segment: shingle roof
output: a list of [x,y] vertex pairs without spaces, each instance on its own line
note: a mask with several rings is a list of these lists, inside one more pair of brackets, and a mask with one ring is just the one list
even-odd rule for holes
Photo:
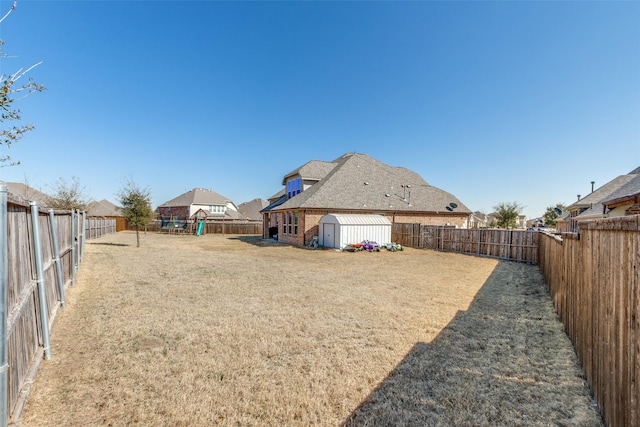
[[195,188],[173,199],[166,202],[158,207],[166,207],[189,206],[193,204],[208,205],[224,205],[231,200],[211,190],[199,188]]
[[576,218],[583,218],[594,215],[599,215],[604,213],[604,202],[636,193],[640,191],[640,167],[628,174],[619,176],[596,190],[587,196],[571,205],[566,209],[588,208],[583,212]]
[[9,198],[19,202],[28,204],[29,202],[33,201],[37,202],[39,207],[46,207],[51,197],[47,194],[33,188],[23,183],[9,182],[5,182]]
[[640,194],[640,172],[635,177],[628,182],[617,190],[612,193],[604,200],[602,202],[603,205],[607,204],[612,201],[626,198],[634,196]]
[[406,168],[389,166],[365,154],[348,153],[332,162],[334,166],[322,180],[304,191],[281,204],[278,209],[312,208],[354,210],[387,210],[426,212],[449,212],[448,206],[456,213],[472,213],[456,196],[430,185],[416,173]]
[[284,176],[283,180],[282,185],[285,185],[288,177],[295,175],[299,175],[305,180],[314,181],[318,181],[325,177],[337,164],[333,162],[329,162],[313,160],[290,172]]
[[113,217],[114,216],[123,216],[120,208],[109,201],[105,199],[99,201],[94,201],[90,203],[87,208],[87,216]]
[[258,198],[249,202],[241,203],[238,207],[238,211],[243,218],[250,220],[261,220],[263,215],[259,212],[268,205],[268,202],[262,199]]

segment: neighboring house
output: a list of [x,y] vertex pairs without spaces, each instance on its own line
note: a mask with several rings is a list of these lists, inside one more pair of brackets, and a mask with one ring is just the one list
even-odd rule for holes
[[277,234],[280,241],[301,245],[309,243],[313,237],[318,235],[318,225],[321,218],[328,214],[382,214],[393,223],[418,223],[432,225],[468,226],[471,212],[458,198],[451,194],[428,184],[419,174],[405,168],[389,166],[365,154],[348,153],[331,162],[311,161],[285,175],[282,182],[284,188],[269,199],[270,205],[263,209],[263,237],[270,237]]
[[242,219],[253,222],[262,222],[263,219],[261,211],[263,209],[269,205],[269,202],[259,198],[253,200],[248,202],[242,203],[238,206],[238,211]]
[[8,182],[4,182],[7,185],[8,199],[20,203],[28,204],[33,201],[37,202],[38,207],[42,208],[47,207],[51,196],[22,183]]
[[469,228],[475,228],[473,229],[481,228],[485,228],[489,226],[489,221],[487,215],[479,211],[474,211],[476,212],[471,213],[469,220]]
[[86,214],[89,217],[102,217],[116,220],[116,232],[126,230],[126,220],[122,214],[121,210],[122,209],[104,198],[103,200],[90,202],[87,207]]
[[637,175],[624,185],[607,197],[607,199],[602,202],[606,217],[611,217],[633,215],[640,214],[640,167],[631,173]]
[[207,213],[207,220],[236,220],[240,218],[237,206],[228,198],[208,189],[196,188],[183,194],[157,207],[156,212],[162,218],[171,218],[187,220],[191,218],[195,213],[201,209]]
[[529,228],[538,228],[545,227],[545,221],[543,217],[538,217],[526,221],[526,227]]
[[[633,199],[635,194],[640,192],[640,167],[627,174],[619,176],[594,191],[585,197],[568,206],[567,209],[569,216],[558,222],[561,229],[566,232],[578,232],[578,221],[605,218],[611,216],[617,216],[629,214],[623,206],[632,205],[636,202],[626,203]],[[633,207],[630,212],[634,212]]]

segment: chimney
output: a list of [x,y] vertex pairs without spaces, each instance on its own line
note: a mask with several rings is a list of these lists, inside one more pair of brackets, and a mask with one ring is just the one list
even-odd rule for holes
[[578,202],[580,200],[581,196],[579,193],[577,196]]
[[591,181],[591,191],[593,194],[594,190],[594,187],[595,181]]

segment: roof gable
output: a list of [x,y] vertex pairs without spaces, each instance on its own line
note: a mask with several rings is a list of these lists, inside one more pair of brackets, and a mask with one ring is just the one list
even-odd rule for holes
[[249,202],[241,203],[238,207],[238,211],[241,215],[243,217],[250,220],[261,220],[263,215],[259,212],[268,205],[268,202],[262,199],[257,198]]
[[99,216],[108,217],[119,216],[123,216],[120,208],[109,201],[105,199],[99,201],[94,201],[90,203],[87,208],[87,216]]
[[285,175],[283,179],[282,185],[285,185],[288,178],[299,175],[302,179],[310,181],[318,181],[325,177],[336,165],[336,163],[322,161],[312,160],[298,168]]
[[167,207],[190,206],[194,204],[203,205],[226,205],[231,200],[209,189],[195,188],[159,206],[160,207]]

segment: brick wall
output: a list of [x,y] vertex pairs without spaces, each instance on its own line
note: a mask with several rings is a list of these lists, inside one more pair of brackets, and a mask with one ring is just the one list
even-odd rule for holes
[[[278,227],[278,240],[287,243],[294,245],[301,246],[308,244],[314,236],[319,236],[319,229],[318,225],[321,218],[329,213],[350,214],[383,214],[393,223],[418,223],[426,225],[447,225],[461,227],[465,226],[468,216],[465,214],[447,214],[443,213],[427,215],[421,214],[390,212],[337,211],[336,210],[316,209],[308,210],[298,211],[299,222],[297,235],[283,233],[281,215]],[[274,212],[271,215],[271,225],[275,225]]]

